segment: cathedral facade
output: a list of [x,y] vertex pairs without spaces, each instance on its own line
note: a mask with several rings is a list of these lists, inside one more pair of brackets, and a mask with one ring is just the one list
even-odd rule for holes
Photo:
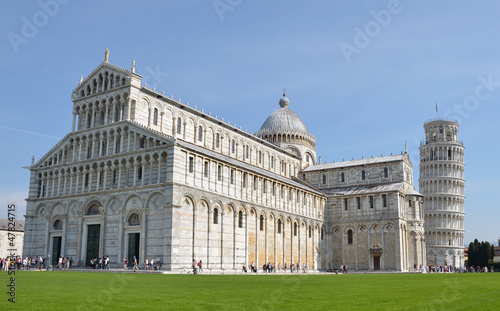
[[72,257],[74,265],[87,266],[92,258],[108,256],[112,264],[122,263],[124,256],[130,260],[135,256],[142,264],[147,257],[162,262],[165,269],[174,271],[191,266],[193,260],[202,260],[205,268],[216,271],[237,270],[254,263],[257,267],[269,262],[282,266],[294,263],[316,270],[334,269],[343,264],[351,269],[408,271],[425,262],[426,255],[421,195],[413,187],[413,168],[407,153],[327,164],[316,163],[316,141],[299,117],[289,108],[290,102],[284,94],[279,103],[279,109],[269,116],[257,133],[247,132],[211,115],[142,85],[134,66],[129,70],[110,64],[107,57],[87,78],[81,80],[73,92],[73,129],[44,156],[31,166],[30,187],[27,203],[24,246],[24,256],[48,256],[53,263],[59,256]]

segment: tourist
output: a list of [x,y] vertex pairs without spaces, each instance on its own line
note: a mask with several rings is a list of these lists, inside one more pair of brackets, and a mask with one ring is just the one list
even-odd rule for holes
[[200,261],[198,263],[199,271],[202,272],[203,272],[202,265],[202,261],[200,258]]
[[128,270],[128,266],[127,268],[128,264],[128,261],[126,257],[123,258],[124,266],[124,270]]
[[197,274],[198,270],[197,272],[197,263],[195,259],[193,259],[192,266],[193,270],[193,274]]
[[135,257],[134,255],[133,267],[133,271],[134,273],[137,269],[138,271],[137,260],[136,255]]
[[145,262],[145,266],[144,270],[149,270],[149,263],[147,258],[146,256]]

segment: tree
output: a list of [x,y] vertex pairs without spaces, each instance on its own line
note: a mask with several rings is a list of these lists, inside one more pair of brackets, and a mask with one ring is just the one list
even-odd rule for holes
[[468,265],[471,266],[475,267],[476,263],[476,252],[475,250],[476,246],[472,241],[469,245],[468,252]]
[[495,246],[493,245],[491,245],[491,254],[490,259],[493,259],[495,256]]

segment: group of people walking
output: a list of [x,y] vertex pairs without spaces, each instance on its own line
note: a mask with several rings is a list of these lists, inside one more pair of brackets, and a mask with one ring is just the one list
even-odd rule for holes
[[[161,262],[158,260],[155,261],[152,257],[149,261],[146,257],[145,262],[144,270],[149,270],[151,271],[156,270],[160,270],[162,266]],[[135,255],[133,258],[132,264],[132,268],[133,272],[139,270],[137,258]],[[123,266],[124,270],[128,270],[129,261],[125,256],[123,259]]]
[[[288,268],[287,263],[285,263],[282,267],[280,263],[277,266],[273,263],[268,262],[268,263],[263,265],[261,270],[265,273],[274,273],[283,271],[284,272],[290,271],[290,273],[300,273],[298,272],[306,273],[308,269],[308,265],[305,263],[301,265],[298,262],[296,265],[292,263]],[[250,266],[250,272],[258,273],[257,272],[257,270],[253,261],[252,262]],[[242,267],[242,272],[246,273],[248,271],[246,266],[244,264]]]
[[97,269],[110,270],[109,263],[110,261],[108,256],[104,256],[106,257],[95,258],[91,259],[90,264],[90,265],[93,269]]

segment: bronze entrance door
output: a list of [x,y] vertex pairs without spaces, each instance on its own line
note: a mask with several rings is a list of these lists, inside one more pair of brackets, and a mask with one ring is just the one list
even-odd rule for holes
[[139,254],[139,249],[140,233],[129,233],[128,236],[128,262],[132,264],[134,260],[134,256],[136,256],[137,261],[138,265],[140,263]]
[[374,262],[373,261],[374,265],[374,270],[380,270],[380,257],[379,255],[375,255],[373,258]]
[[53,237],[52,259],[52,265],[55,266],[58,264],[58,260],[61,255],[61,249],[62,237]]
[[90,267],[90,263],[91,259],[100,257],[99,256],[99,251],[100,229],[100,224],[95,224],[97,225],[88,225],[87,244],[86,261],[85,265]]

